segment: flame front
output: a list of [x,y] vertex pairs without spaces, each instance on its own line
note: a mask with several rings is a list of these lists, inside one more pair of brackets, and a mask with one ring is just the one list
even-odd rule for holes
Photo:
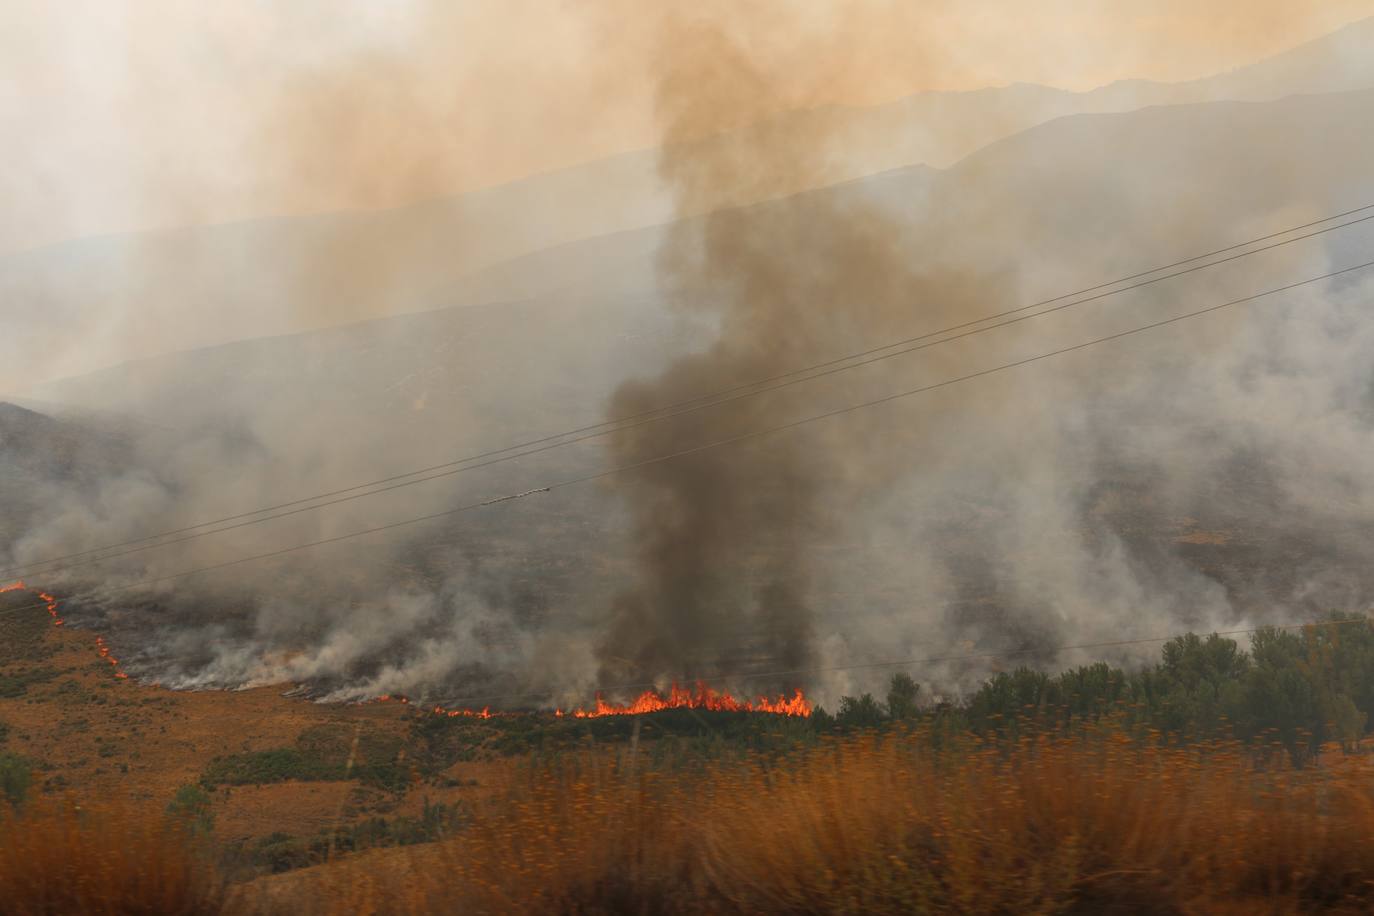
[[450,718],[461,717],[470,717],[488,719],[494,717],[488,706],[479,711],[468,709],[448,709],[444,707],[436,705],[432,711],[437,715],[446,716]]
[[774,699],[760,697],[754,701],[740,700],[728,693],[717,691],[702,682],[697,682],[695,689],[685,688],[675,684],[665,696],[652,690],[646,691],[628,704],[610,704],[598,694],[595,706],[590,709],[578,709],[567,713],[578,718],[592,718],[613,715],[631,715],[682,708],[722,711],[757,712],[790,716],[809,717],[813,707],[799,688],[790,699],[782,695]]
[[[699,681],[693,689],[674,685],[665,696],[649,689],[627,704],[608,703],[598,693],[595,705],[588,709],[565,710],[559,707],[553,711],[555,717],[593,718],[616,715],[637,715],[671,709],[699,709],[719,711],[762,713],[798,717],[809,717],[814,707],[799,688],[791,697],[779,696],[774,699],[760,697],[752,701],[739,699],[727,692],[718,691]],[[479,710],[435,705],[429,709],[434,715],[455,718],[461,717],[487,719],[518,715],[522,713],[492,711],[488,706]],[[407,697],[399,695],[379,695],[373,702],[411,704]]]
[[[9,585],[0,587],[0,594],[18,591],[30,591],[42,601],[53,622],[54,626],[60,627],[64,626],[65,621],[59,616],[58,611],[59,600],[53,595],[30,588],[22,579]],[[119,660],[112,654],[110,649],[101,636],[96,636],[97,653],[115,669],[114,676],[119,679],[127,679],[128,675],[119,669]]]

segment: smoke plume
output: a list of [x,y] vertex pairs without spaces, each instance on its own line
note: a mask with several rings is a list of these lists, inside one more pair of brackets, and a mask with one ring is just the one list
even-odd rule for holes
[[[338,699],[402,693],[439,700],[509,694],[512,702],[584,702],[597,686],[836,668],[902,658],[999,654],[1051,667],[1131,650],[1069,653],[1055,648],[1306,616],[1368,605],[1374,344],[1360,315],[1370,287],[1357,276],[896,402],[701,451],[700,447],[1088,340],[1363,260],[1374,232],[1359,227],[812,382],[619,431],[604,440],[33,579],[75,599],[64,616],[108,633],[132,674],[188,688],[290,682]],[[217,339],[250,335],[246,314],[274,315],[273,333],[327,324],[329,329],[179,353],[33,389],[29,413],[0,414],[0,559],[12,567],[340,488],[609,418],[630,415],[950,326],[1369,202],[1374,133],[1370,90],[1282,98],[1272,69],[1253,93],[1239,73],[1181,95],[1126,86],[1098,113],[1052,120],[1031,86],[922,101],[960,112],[940,170],[904,154],[914,128],[899,105],[859,116],[837,108],[894,65],[863,16],[770,16],[777,5],[701,4],[671,15],[630,3],[601,8],[604,83],[633,78],[651,87],[660,140],[654,180],[671,199],[671,223],[626,225],[538,207],[554,200],[612,209],[615,182],[575,187],[588,172],[549,177],[515,195],[465,199],[457,215],[356,214],[291,226],[247,225],[131,243],[34,263],[11,293],[54,321],[50,336],[4,341],[31,367],[61,348],[114,358],[183,341],[159,319],[169,314]],[[410,92],[395,47],[313,74],[305,93],[324,107],[291,98],[269,112],[279,177],[331,169],[331,149],[353,150],[321,185],[377,202],[421,192],[450,166],[445,145],[419,130],[354,142],[377,104],[413,121],[449,96],[438,86]],[[427,523],[185,578],[163,578],[619,467],[605,485],[564,488]],[[959,55],[933,23],[920,19],[903,79],[936,86]],[[822,699],[875,686],[882,669],[750,679],[745,691],[806,687]],[[1005,660],[928,663],[912,673],[942,690],[965,689]],[[108,259],[134,279],[106,297],[58,295],[61,284],[101,276]],[[63,332],[73,300],[105,311],[78,336]],[[1221,87],[1263,102],[1138,105],[1211,98]],[[439,306],[438,310],[344,326],[340,321]]]

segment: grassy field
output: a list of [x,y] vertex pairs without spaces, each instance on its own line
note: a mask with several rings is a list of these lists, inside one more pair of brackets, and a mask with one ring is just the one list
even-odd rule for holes
[[1106,725],[1075,736],[933,742],[919,731],[835,738],[782,756],[756,753],[688,768],[650,766],[626,748],[566,756],[551,764],[525,766],[505,791],[478,805],[464,828],[437,842],[336,857],[324,864],[228,887],[209,847],[183,839],[186,819],[111,807],[83,812],[51,803],[11,817],[0,834],[0,909],[8,913],[101,912],[350,913],[1250,913],[1367,912],[1374,899],[1374,757],[1331,749],[1316,764],[1295,770],[1284,753],[1220,742],[1175,748],[1144,743]]
[[1163,647],[1159,665],[1133,673],[1094,665],[1053,676],[1022,670],[999,674],[959,707],[920,703],[917,684],[895,677],[886,698],[855,697],[809,719],[685,709],[584,721],[541,715],[449,718],[405,703],[329,706],[283,696],[283,688],[227,692],[176,692],[116,677],[90,632],[55,627],[20,596],[6,595],[0,606],[0,913],[797,913],[1239,913],[1366,912],[1374,907],[1374,757],[1366,728],[1374,701],[1374,626],[1362,619],[1291,633],[1258,634],[1248,652],[1225,640],[1186,638]]

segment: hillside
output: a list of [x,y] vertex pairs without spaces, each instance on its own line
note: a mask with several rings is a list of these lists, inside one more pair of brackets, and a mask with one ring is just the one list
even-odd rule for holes
[[[72,323],[96,316],[131,356],[142,356],[422,309],[521,298],[530,274],[501,269],[474,280],[474,275],[533,252],[613,233],[663,224],[676,216],[672,198],[658,182],[655,150],[644,150],[486,190],[389,211],[332,214],[82,240],[0,257],[0,296],[14,307],[44,315],[44,330],[30,333],[22,349],[0,351],[10,374],[0,376],[0,390],[19,391],[29,378],[77,372],[102,363],[101,338],[73,341]],[[920,164],[944,169],[987,145],[1063,116],[1134,111],[1147,106],[1223,100],[1262,101],[1297,94],[1344,91],[1374,86],[1369,67],[1374,21],[1365,21],[1250,67],[1181,85],[1123,82],[1080,94],[1026,84],[960,93],[925,93],[870,108],[827,108],[791,113],[754,130],[805,145],[820,145],[829,164],[825,180],[836,183]],[[748,134],[703,142],[700,154],[711,155],[711,144],[749,144]],[[136,312],[141,319],[131,324],[112,317]],[[783,185],[779,193],[808,190]]]
[[[527,284],[521,301],[436,311],[164,357],[35,388],[35,397],[92,411],[131,412],[170,428],[145,460],[165,486],[140,493],[137,514],[97,500],[55,513],[82,526],[49,532],[77,550],[366,481],[598,421],[615,386],[702,347],[710,322],[664,308],[656,253],[673,235],[717,227],[782,246],[821,226],[843,241],[849,213],[893,227],[891,257],[911,275],[879,292],[873,324],[797,343],[801,363],[919,332],[1085,285],[1350,207],[1370,194],[1366,165],[1374,153],[1374,92],[1352,92],[1257,103],[1210,103],[1061,119],[991,145],[945,172],[905,169],[687,223],[582,241],[513,262],[502,277]],[[867,443],[862,456],[843,451],[825,507],[846,521],[810,546],[817,627],[838,659],[937,652],[949,646],[1039,647],[1121,631],[1221,625],[1337,606],[1367,588],[1368,548],[1343,449],[1363,436],[1364,409],[1345,400],[1367,365],[1361,337],[1339,331],[1354,321],[1360,286],[1346,282],[1178,331],[985,384],[810,428],[808,443]],[[635,575],[620,489],[613,479],[295,556],[289,562],[186,583],[171,597],[87,603],[88,620],[146,640],[130,664],[187,685],[236,684],[262,676],[260,658],[289,658],[294,677],[382,692],[442,683],[441,694],[484,682],[525,690],[527,665],[562,683],[587,682],[586,659],[618,585]],[[768,419],[803,415],[1257,290],[1357,258],[1369,230],[1356,228],[1002,332],[768,396]],[[159,576],[513,492],[606,467],[600,443],[592,442],[132,558],[124,573]],[[378,655],[353,656],[352,632],[380,616],[399,627]],[[412,657],[419,635],[438,636],[446,662]],[[842,288],[861,279],[821,260],[817,278]],[[889,481],[881,489],[849,490],[849,467]],[[719,434],[710,413],[692,419],[693,442]],[[976,278],[946,304],[947,278]],[[767,560],[763,549],[737,560],[747,570]],[[1129,191],[1112,184],[1123,169],[1133,176]]]

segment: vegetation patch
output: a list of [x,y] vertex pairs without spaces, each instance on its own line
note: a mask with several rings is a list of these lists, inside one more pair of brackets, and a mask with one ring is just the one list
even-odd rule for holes
[[207,834],[213,829],[214,819],[211,796],[202,786],[195,784],[186,784],[179,789],[167,809],[167,813],[184,824],[189,832],[193,835]]
[[406,846],[439,841],[454,836],[472,821],[465,806],[458,804],[432,803],[425,798],[421,815],[417,817],[399,816],[389,818],[377,816],[308,837],[301,837],[278,831],[249,844],[237,847],[225,856],[230,869],[276,873],[318,865],[328,860],[331,855],[361,851],[374,848]]
[[32,781],[32,766],[30,761],[17,755],[6,753],[0,753],[0,801],[12,806],[19,806],[25,801]]
[[335,780],[344,778],[344,768],[319,759],[296,748],[277,748],[266,750],[219,757],[209,763],[201,779],[203,785],[208,788],[224,785],[253,785],[294,780],[307,781]]
[[412,769],[404,764],[403,746],[399,739],[374,733],[358,733],[355,751],[353,729],[327,725],[310,729],[301,735],[295,746],[235,754],[216,758],[208,764],[201,778],[202,785],[209,789],[222,785],[257,785],[290,781],[333,781],[356,779],[365,784],[391,791],[401,791],[410,781]]
[[0,671],[0,698],[16,698],[24,695],[32,685],[44,683],[56,677],[58,672],[54,669],[45,667]]
[[753,713],[677,708],[633,716],[612,716],[584,719],[570,717],[554,718],[544,714],[502,716],[485,719],[418,714],[412,725],[411,744],[421,774],[439,773],[457,763],[529,755],[540,761],[595,747],[627,745],[637,733],[644,752],[664,762],[708,759],[752,753],[782,752],[816,740],[817,729],[805,718]]
[[51,625],[48,615],[41,607],[34,607],[35,599],[27,592],[17,591],[0,594],[0,664],[11,664],[24,661],[41,661],[53,654],[53,649],[45,644],[45,636]]

